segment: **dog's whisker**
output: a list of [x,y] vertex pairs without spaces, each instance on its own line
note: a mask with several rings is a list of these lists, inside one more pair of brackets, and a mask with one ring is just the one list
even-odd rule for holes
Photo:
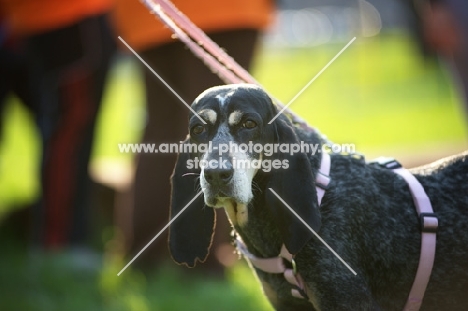
[[254,181],[253,180],[251,184],[253,189],[253,190],[257,190],[259,193],[263,193],[263,192],[260,186]]
[[204,191],[206,190],[202,188],[199,182],[198,184],[197,182],[196,187],[196,191],[198,192],[202,190]]
[[197,173],[185,173],[187,174],[183,174],[182,177],[189,176],[198,176],[201,174]]

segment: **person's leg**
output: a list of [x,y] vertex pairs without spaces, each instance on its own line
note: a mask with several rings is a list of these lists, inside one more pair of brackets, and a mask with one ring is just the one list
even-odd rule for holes
[[[132,240],[129,253],[133,256],[141,250],[168,221],[168,207],[171,188],[169,182],[169,178],[175,162],[175,154],[140,154],[136,156],[136,170],[134,180],[131,203],[133,212],[132,227]],[[147,122],[141,143],[153,143],[158,144],[162,143],[177,142],[184,139],[186,132],[185,126],[187,115],[186,108],[149,70],[145,69],[147,112]],[[178,72],[176,63],[183,48],[178,44],[168,44],[161,47],[141,53],[142,56],[155,71],[180,94],[181,91],[175,81],[178,79]],[[152,267],[162,260],[169,258],[166,245],[167,236],[166,232],[156,240],[138,259],[135,264],[142,267]]]
[[105,16],[94,16],[85,19],[74,25],[33,36],[28,39],[28,51],[34,82],[37,86],[35,97],[38,101],[38,120],[43,146],[42,177],[42,197],[34,211],[35,220],[33,234],[36,244],[47,249],[71,246],[84,246],[89,230],[88,215],[89,211],[88,200],[89,190],[88,163],[90,155],[96,117],[100,106],[105,78],[114,48],[114,44]]
[[[20,104],[24,106],[34,115],[36,110],[34,106],[34,101],[32,100],[30,78],[23,43],[17,38],[12,38],[9,41],[7,35],[7,40],[1,42],[0,47],[0,85],[0,147],[3,142],[6,123],[8,123],[8,115],[4,113],[12,96],[14,96],[19,99]],[[21,246],[27,247],[30,234],[30,212],[29,203],[27,205],[12,209],[8,214],[6,220],[0,226],[2,231],[0,235],[5,232],[9,238],[17,239]],[[23,163],[17,163],[19,166]]]
[[[133,231],[133,240],[129,254],[134,255],[142,249],[169,220],[169,209],[171,189],[169,179],[175,163],[176,155],[172,154],[140,154],[134,182]],[[166,81],[176,91],[190,104],[200,93],[211,86],[223,84],[221,80],[214,74],[181,43],[175,42],[142,52],[142,56]],[[146,70],[146,79],[148,120],[143,140],[144,143],[178,142],[184,140],[188,132],[188,109],[150,72]],[[253,30],[235,30],[212,34],[211,38],[227,51],[240,64],[245,68],[249,68],[259,31]],[[153,266],[158,262],[169,259],[167,243],[167,231],[139,257],[137,262],[144,266]],[[220,215],[214,246],[216,248],[220,241],[229,241],[229,229],[225,215]],[[219,267],[219,263],[213,260],[214,256],[210,255],[208,265]]]

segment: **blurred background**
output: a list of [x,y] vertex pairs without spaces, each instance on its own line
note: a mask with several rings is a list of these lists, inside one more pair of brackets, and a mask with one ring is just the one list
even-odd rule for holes
[[[274,22],[262,37],[251,71],[254,77],[274,96],[286,103],[335,56],[353,36],[358,39],[289,107],[336,143],[350,143],[369,160],[378,156],[393,156],[409,168],[466,150],[468,146],[468,124],[463,82],[455,66],[437,44],[430,44],[424,32],[429,26],[415,16],[416,9],[404,1],[372,0],[283,0],[276,3],[278,7]],[[27,234],[19,215],[40,195],[41,184],[39,176],[41,147],[39,135],[31,115],[17,97],[9,96],[5,102],[2,125],[3,135],[0,146],[0,310],[271,310],[261,293],[260,286],[243,261],[227,262],[223,277],[208,278],[203,273],[191,272],[179,267],[168,258],[155,269],[142,271],[131,267],[117,278],[117,273],[130,259],[125,253],[125,228],[129,213],[125,207],[126,193],[132,182],[135,168],[133,155],[119,153],[118,143],[140,142],[146,121],[143,69],[137,58],[122,51],[114,56],[104,91],[102,105],[98,118],[89,169],[93,181],[92,196],[93,215],[92,256],[78,257],[66,252],[36,252],[29,247]],[[457,32],[458,38],[468,38],[462,26]],[[161,23],[155,19],[153,27],[161,27]],[[153,243],[162,245],[167,242],[161,239]]]

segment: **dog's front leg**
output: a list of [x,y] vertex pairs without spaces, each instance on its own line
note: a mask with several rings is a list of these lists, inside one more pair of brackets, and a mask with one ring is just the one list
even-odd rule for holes
[[[353,280],[349,276],[337,275],[331,271],[327,273],[317,274],[314,277],[314,281],[310,282],[306,281],[306,291],[309,297],[309,300],[314,306],[317,311],[325,311],[329,310],[338,311],[353,311],[357,310],[364,311],[380,311],[381,309],[374,300],[368,289],[360,279],[359,281],[359,276],[352,276]],[[306,278],[310,280],[310,275]]]
[[329,310],[344,311],[353,311],[357,310],[368,311],[380,311],[381,309],[374,300],[368,290],[363,286],[359,285],[354,282],[323,282],[323,280],[318,282],[307,282],[307,292],[310,301],[314,306],[317,311],[325,311]]
[[[348,264],[354,268],[357,273],[356,275],[345,266],[332,254],[320,244],[316,244],[313,248],[307,248],[297,255],[296,260],[298,271],[306,285],[305,290],[312,305],[319,311],[327,311],[331,310],[336,311],[372,311],[381,310],[375,301],[364,277],[356,263],[348,262]],[[341,251],[345,258],[352,258],[352,256],[346,256],[344,251]]]

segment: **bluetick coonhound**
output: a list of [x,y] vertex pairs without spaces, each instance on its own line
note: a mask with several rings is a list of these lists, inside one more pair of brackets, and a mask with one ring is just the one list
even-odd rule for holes
[[[206,124],[195,115],[190,116],[188,137],[184,143],[199,145],[212,143],[212,150],[201,152],[196,150],[180,154],[172,178],[172,192],[171,215],[176,215],[200,190],[204,192],[170,226],[169,246],[174,260],[190,267],[205,260],[208,254],[215,224],[214,208],[224,208],[235,230],[248,252],[257,258],[272,258],[278,256],[283,244],[294,259],[294,268],[304,281],[303,300],[290,294],[292,286],[282,274],[270,273],[254,268],[273,307],[278,310],[317,310],[321,311],[350,310],[403,310],[418,267],[421,244],[420,222],[407,183],[391,170],[364,161],[362,157],[353,155],[331,154],[330,182],[320,205],[315,187],[321,160],[320,153],[270,153],[240,150],[218,153],[223,143],[238,146],[251,142],[262,144],[299,144],[303,142],[321,147],[327,140],[315,130],[295,125],[285,114],[268,124],[278,111],[269,96],[257,86],[242,84],[216,87],[207,90],[194,101],[192,107]],[[433,269],[420,310],[468,310],[468,152],[411,170],[429,197],[438,220],[437,245]],[[299,219],[293,215],[269,189],[273,189],[357,274],[351,273]],[[257,165],[239,167],[233,162],[240,159],[250,163],[257,161],[271,164],[276,160],[276,167],[269,170]],[[208,165],[212,160],[223,163],[217,166]]]

